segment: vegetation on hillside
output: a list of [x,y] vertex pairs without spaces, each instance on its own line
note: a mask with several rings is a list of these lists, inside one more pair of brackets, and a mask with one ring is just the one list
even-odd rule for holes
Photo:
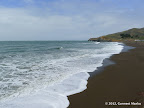
[[134,40],[144,40],[144,28],[139,28],[141,29],[135,28],[125,31],[112,34],[106,35],[107,36],[103,36],[96,38],[92,38],[88,40],[90,41],[119,41]]

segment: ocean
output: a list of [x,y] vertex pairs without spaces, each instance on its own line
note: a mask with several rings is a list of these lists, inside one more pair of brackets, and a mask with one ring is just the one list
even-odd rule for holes
[[69,103],[67,96],[77,93],[81,92],[86,89],[87,81],[90,76],[87,72],[92,72],[102,65],[104,58],[108,58],[114,54],[117,54],[121,52],[123,48],[123,44],[116,42],[99,42],[77,41],[1,41],[0,44],[0,108],[64,108],[68,107]]

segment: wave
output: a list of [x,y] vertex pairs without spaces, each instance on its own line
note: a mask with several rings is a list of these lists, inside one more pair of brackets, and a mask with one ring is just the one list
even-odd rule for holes
[[60,50],[64,48],[62,47],[56,47],[54,48],[50,48],[50,50],[56,49]]
[[[103,43],[96,45],[92,44],[91,48],[94,47],[94,49],[90,49],[90,47],[85,46],[85,49],[81,49],[81,47],[76,51],[78,52],[62,53],[62,54],[61,58],[55,58],[51,59],[50,60],[51,56],[59,56],[60,54],[59,52],[57,55],[52,54],[52,55],[30,55],[25,57],[27,58],[12,58],[15,60],[9,60],[11,61],[6,60],[6,65],[2,65],[4,69],[11,69],[7,71],[13,72],[11,73],[6,73],[13,76],[13,78],[9,78],[8,82],[14,84],[8,86],[11,87],[14,85],[22,86],[21,89],[16,90],[16,89],[13,91],[18,91],[9,97],[2,100],[0,100],[0,107],[3,108],[65,108],[69,106],[69,102],[67,96],[77,93],[81,92],[87,88],[87,81],[90,75],[89,76],[88,72],[92,72],[102,65],[103,61],[105,58],[109,58],[111,55],[120,53],[123,48],[123,46],[118,44],[119,43]],[[74,44],[76,48],[77,47],[79,46]],[[56,47],[57,49],[62,48],[60,47]],[[17,61],[20,59],[21,63]],[[3,79],[7,81],[8,78]],[[68,56],[71,54],[73,56]],[[17,70],[19,72],[14,72]]]
[[101,42],[94,42],[95,44],[99,44]]

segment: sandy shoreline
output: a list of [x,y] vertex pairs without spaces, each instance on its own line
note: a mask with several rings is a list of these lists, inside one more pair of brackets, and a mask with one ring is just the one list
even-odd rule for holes
[[134,43],[129,42],[131,43],[126,43],[127,45],[136,47],[136,48],[131,50],[128,52],[123,52],[119,54],[115,55],[111,57],[111,60],[115,62],[116,64],[105,67],[103,71],[88,80],[88,87],[84,92],[73,95],[68,97],[70,101],[70,105],[69,108],[110,108],[108,107],[115,108],[140,108],[143,106],[134,106],[128,105],[130,106],[126,106],[120,105],[122,106],[115,105],[117,106],[111,106],[105,105],[105,102],[124,102],[122,103],[131,102],[138,102],[143,104],[144,89],[143,82],[144,84],[144,45],[138,42],[139,43],[134,42]]

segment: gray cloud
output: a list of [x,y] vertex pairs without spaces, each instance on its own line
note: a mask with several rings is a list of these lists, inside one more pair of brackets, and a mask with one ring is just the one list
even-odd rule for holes
[[[75,3],[77,2],[68,3],[70,2],[63,2],[62,5],[57,5],[62,3],[57,2],[47,3],[46,2],[45,7],[41,8],[40,7],[10,8],[0,8],[0,36],[1,40],[86,40],[91,37],[95,37],[128,29],[134,27],[143,27],[144,23],[143,22],[143,16],[134,9],[130,8],[118,8],[114,6],[109,7],[110,5],[111,4],[106,5],[104,1],[100,2],[92,3],[88,3],[86,2],[82,3],[80,7]],[[31,0],[27,0],[26,2],[31,2]],[[137,14],[135,17],[135,13]]]

